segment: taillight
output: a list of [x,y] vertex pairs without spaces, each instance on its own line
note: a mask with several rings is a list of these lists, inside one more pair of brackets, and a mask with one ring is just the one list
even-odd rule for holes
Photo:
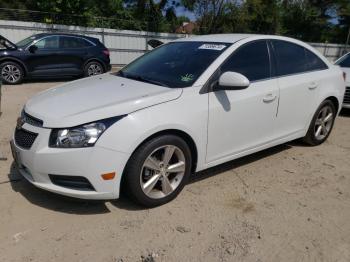
[[104,49],[106,50],[103,50],[103,52],[106,56],[110,56],[110,53],[108,49]]
[[346,80],[346,74],[347,73],[343,72],[343,78],[345,82]]

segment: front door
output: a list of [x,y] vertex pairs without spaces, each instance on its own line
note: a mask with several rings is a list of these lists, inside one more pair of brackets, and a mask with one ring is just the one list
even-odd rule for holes
[[29,47],[26,51],[27,53],[27,65],[29,72],[32,76],[52,76],[59,75],[61,72],[62,63],[59,54],[60,51],[59,46],[59,36],[48,36],[43,38],[35,43],[36,49],[31,52]]
[[279,92],[277,80],[271,78],[271,65],[267,42],[263,39],[245,44],[233,53],[223,64],[219,70],[219,75],[228,71],[237,72],[246,76],[251,82],[248,88],[241,90],[222,90],[209,93],[208,139],[207,152],[207,162],[209,163],[225,159],[229,159],[236,155],[263,145],[271,141],[275,138],[274,127],[278,105]]

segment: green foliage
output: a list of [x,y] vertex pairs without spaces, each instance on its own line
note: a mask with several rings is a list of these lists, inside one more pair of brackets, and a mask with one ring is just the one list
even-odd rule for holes
[[[173,32],[189,18],[177,15],[177,7],[181,6],[195,14],[197,27],[196,33],[200,34],[217,33],[245,33],[278,34],[294,37],[307,41],[345,43],[349,33],[350,17],[350,0],[344,0],[99,0],[21,0],[11,1],[0,0],[0,8],[21,9],[25,11],[9,10],[0,10],[0,19],[31,21],[50,23],[135,30],[141,30],[159,32]],[[31,12],[25,10],[36,10]]]

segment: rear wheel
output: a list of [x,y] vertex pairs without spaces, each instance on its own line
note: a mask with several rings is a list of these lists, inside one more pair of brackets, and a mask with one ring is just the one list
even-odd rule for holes
[[2,80],[5,84],[18,84],[22,82],[24,76],[24,72],[22,68],[18,63],[10,61],[6,62],[5,62],[0,65],[1,70],[1,74]]
[[306,136],[302,139],[307,143],[311,145],[318,145],[323,143],[327,139],[330,134],[333,127],[336,115],[336,110],[334,104],[329,100],[325,100],[319,107],[315,114],[313,118]]
[[148,207],[152,207],[164,204],[172,200],[178,195],[185,185],[190,175],[191,169],[191,152],[186,142],[177,136],[171,135],[165,135],[150,140],[138,148],[129,160],[125,174],[125,184],[128,194],[138,203]]
[[84,76],[87,77],[95,75],[98,75],[104,73],[104,70],[102,64],[96,61],[92,61],[85,65],[84,72]]

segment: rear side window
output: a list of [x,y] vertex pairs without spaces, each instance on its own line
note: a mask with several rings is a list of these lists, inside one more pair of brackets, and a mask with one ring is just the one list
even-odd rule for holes
[[304,48],[298,45],[285,41],[273,40],[272,42],[276,56],[277,68],[276,70],[277,76],[289,75],[303,72],[308,71],[307,66],[307,60]]
[[310,51],[306,49],[305,50],[307,61],[307,69],[308,71],[323,70],[328,68],[328,67],[317,55]]
[[60,47],[63,48],[82,48],[92,46],[92,44],[85,40],[81,38],[75,37],[65,36],[61,36],[60,39]]
[[343,58],[339,63],[338,61],[338,65],[342,67],[350,67],[350,55],[348,54],[347,56]]
[[246,44],[233,53],[224,63],[221,67],[221,72],[223,73],[228,71],[241,73],[245,76],[251,81],[266,79],[270,78],[271,74],[270,71],[270,62],[268,50],[267,43],[266,41],[257,41],[250,43]]

